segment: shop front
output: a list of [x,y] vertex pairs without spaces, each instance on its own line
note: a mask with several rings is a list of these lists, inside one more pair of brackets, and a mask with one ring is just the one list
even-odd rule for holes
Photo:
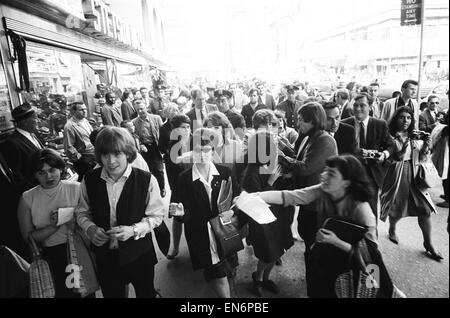
[[0,133],[4,135],[14,127],[11,121],[11,109],[27,101],[37,108],[40,120],[40,131],[46,141],[52,142],[61,138],[63,123],[60,119],[68,112],[67,105],[76,101],[84,102],[88,107],[88,117],[96,121],[99,115],[98,101],[99,91],[112,87],[123,89],[129,87],[151,86],[153,72],[164,65],[142,50],[145,46],[139,33],[110,12],[101,0],[73,1],[40,0],[31,2],[27,1],[4,1],[0,6],[0,15],[2,19],[0,30],[1,57],[0,70]]

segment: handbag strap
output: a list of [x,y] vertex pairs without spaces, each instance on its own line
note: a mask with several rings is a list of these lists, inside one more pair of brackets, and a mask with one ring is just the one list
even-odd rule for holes
[[35,257],[39,257],[41,256],[40,251],[38,247],[36,242],[31,233],[30,233],[28,237],[28,241],[30,245],[34,259]]

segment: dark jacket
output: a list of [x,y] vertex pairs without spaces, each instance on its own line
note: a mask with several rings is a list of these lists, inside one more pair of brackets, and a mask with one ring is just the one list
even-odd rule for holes
[[327,159],[338,154],[336,142],[332,136],[327,132],[320,130],[315,132],[310,136],[301,153],[298,154],[302,141],[306,136],[299,136],[296,142],[295,147],[296,161],[293,168],[295,184],[295,188],[298,189],[318,184],[320,183],[320,176],[323,171]]
[[[394,143],[392,138],[389,133],[386,121],[370,117],[368,123],[366,141],[366,149],[382,151],[387,150],[391,156],[394,152]],[[381,188],[385,174],[389,165],[385,162],[379,165],[375,160],[365,160],[360,157],[358,149],[356,155],[363,163],[367,168],[369,173],[374,179],[377,185]],[[356,121],[354,116],[341,121],[343,123],[348,124],[355,128]],[[355,143],[356,141],[356,135],[355,137]]]
[[[212,183],[211,206],[208,198],[207,193],[201,180],[192,181],[192,168],[187,169],[179,176],[177,196],[173,198],[173,202],[182,202],[184,207],[185,215],[177,218],[185,224],[185,235],[189,251],[192,264],[194,270],[202,269],[212,265],[210,249],[210,242],[208,232],[207,222],[219,214],[217,204],[218,197],[222,180],[228,180],[231,175],[231,170],[225,166],[215,165],[220,175],[213,178]],[[237,186],[233,178],[233,197],[237,195]]]
[[354,154],[356,153],[356,149],[355,130],[352,126],[349,125],[344,123],[340,123],[338,129],[334,135],[334,138],[336,141],[337,146],[339,155],[344,154]]
[[[17,131],[16,131],[7,138],[2,148],[4,157],[9,167],[15,176],[18,188],[21,193],[34,187],[37,183],[30,168],[29,158],[39,150],[35,145],[24,136]],[[43,144],[38,140],[42,148]]]
[[1,153],[0,154],[0,163],[5,170],[6,175],[0,170],[0,190],[2,201],[1,200],[2,220],[0,223],[0,245],[5,245],[25,259],[30,261],[30,256],[27,244],[22,238],[18,222],[17,213],[17,208],[21,193],[15,182],[15,176],[9,168]]
[[254,111],[250,104],[246,104],[248,105],[244,105],[242,109],[241,114],[244,118],[247,129],[252,127],[252,119],[255,112],[261,109],[267,109],[269,108],[265,105],[263,104],[258,104]]
[[289,100],[285,100],[276,107],[276,109],[281,110],[285,113],[286,122],[287,126],[292,128],[296,128],[296,120],[297,115],[295,111],[301,103],[296,101],[295,103],[294,103]]
[[434,128],[436,125],[436,121],[432,116],[430,111],[427,107],[419,116],[419,129],[426,132],[431,133],[431,132]]
[[271,110],[275,110],[276,106],[275,101],[272,95],[268,94],[265,94],[265,100],[262,100],[261,95],[258,100],[259,102],[259,104],[264,104],[267,108]]
[[137,117],[138,115],[136,110],[133,106],[131,102],[127,100],[125,100],[121,105],[121,109],[123,120],[131,120]]

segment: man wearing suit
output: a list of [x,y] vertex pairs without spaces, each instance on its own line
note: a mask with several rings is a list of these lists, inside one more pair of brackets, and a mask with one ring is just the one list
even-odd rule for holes
[[254,88],[249,91],[249,93],[250,103],[246,105],[242,108],[241,114],[244,118],[245,123],[247,128],[252,128],[252,119],[255,112],[261,109],[266,109],[267,107],[263,104],[258,104],[259,98],[259,91]]
[[[346,119],[341,122],[351,125],[355,130],[354,136],[357,147],[357,156],[361,161],[365,167],[369,177],[369,180],[374,191],[374,196],[370,203],[372,210],[377,218],[378,214],[377,208],[378,204],[378,191],[382,186],[385,174],[388,168],[385,162],[393,152],[394,143],[392,137],[389,135],[387,123],[383,120],[377,119],[369,116],[371,97],[366,93],[360,93],[355,99],[353,106],[354,116]],[[368,150],[373,150],[377,153],[374,158],[369,157]]]
[[262,104],[264,104],[268,109],[275,110],[276,106],[275,101],[272,95],[271,95],[266,92],[266,88],[264,83],[259,83],[257,87],[259,89],[260,93],[259,103]]
[[123,120],[132,120],[136,118],[137,117],[137,113],[135,107],[134,109],[133,101],[133,97],[130,91],[125,91],[123,94],[123,103],[121,104],[121,108],[122,116]]
[[216,90],[214,95],[217,100],[219,111],[223,113],[227,117],[236,133],[243,136],[243,132],[245,128],[245,122],[244,118],[240,113],[236,112],[232,109],[230,109],[230,105],[229,101],[233,96],[231,92],[227,90]]
[[437,116],[437,112],[436,108],[439,103],[439,99],[440,98],[435,95],[430,95],[428,99],[427,107],[419,116],[419,129],[426,132],[431,133],[431,132],[437,124],[436,118]]
[[158,183],[162,197],[165,197],[166,191],[165,192],[164,169],[163,159],[158,147],[159,139],[159,133],[160,129],[163,124],[161,117],[157,115],[148,113],[147,108],[144,102],[139,99],[135,104],[138,115],[137,119],[132,120],[135,127],[135,133],[139,138],[140,143],[146,147],[147,151],[141,154],[147,163],[151,172],[155,177]]
[[168,88],[164,85],[162,84],[157,84],[154,88],[154,94],[155,98],[150,101],[150,105],[149,112],[156,115],[160,116],[163,120],[162,112],[164,108],[166,103],[165,96],[165,90]]
[[347,124],[341,123],[340,117],[340,113],[338,104],[333,102],[328,102],[323,105],[327,116],[327,121],[326,130],[330,135],[334,137],[337,145],[339,155],[344,154],[355,154],[356,150],[355,132],[353,127]]
[[14,133],[8,137],[4,145],[3,153],[7,163],[15,175],[17,184],[21,193],[37,185],[37,183],[30,168],[29,161],[28,159],[36,152],[44,147],[34,134],[37,132],[37,115],[29,104],[25,103],[15,108],[12,112],[13,119],[16,123],[16,129]]
[[18,223],[17,212],[17,207],[21,193],[15,181],[15,177],[2,154],[0,152],[0,192],[2,197],[1,206],[1,216],[2,220],[0,223],[0,245],[4,245],[12,250],[28,261],[30,261],[29,251],[26,243],[22,238]]
[[105,125],[120,127],[120,124],[123,120],[121,110],[115,106],[116,98],[116,96],[114,92],[109,92],[105,94],[106,103],[102,108],[102,116],[103,124]]
[[206,117],[209,112],[218,111],[218,107],[216,105],[208,104],[206,102],[205,94],[202,90],[198,89],[194,89],[191,93],[193,103],[193,107],[186,115],[190,118],[191,122],[191,128],[193,132],[199,128],[203,127],[203,121]]
[[286,85],[285,89],[287,93],[287,99],[281,103],[275,108],[282,111],[285,113],[286,123],[286,125],[291,128],[296,128],[295,126],[296,118],[294,118],[298,115],[294,112],[298,105],[299,107],[299,103],[300,102],[296,101],[296,92],[300,90],[297,86],[293,85]]
[[388,123],[389,123],[395,112],[399,107],[404,106],[410,107],[413,110],[415,122],[415,126],[414,129],[418,130],[419,126],[419,122],[420,108],[418,102],[414,98],[416,97],[418,82],[413,80],[407,80],[402,84],[401,91],[401,96],[387,100],[384,105],[381,114],[381,119],[384,119]]

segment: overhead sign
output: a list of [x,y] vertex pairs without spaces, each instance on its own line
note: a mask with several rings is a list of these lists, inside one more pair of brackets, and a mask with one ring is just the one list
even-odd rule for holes
[[422,0],[402,0],[401,9],[401,26],[415,25],[419,25],[422,23],[421,18],[421,14],[423,9],[422,6]]

